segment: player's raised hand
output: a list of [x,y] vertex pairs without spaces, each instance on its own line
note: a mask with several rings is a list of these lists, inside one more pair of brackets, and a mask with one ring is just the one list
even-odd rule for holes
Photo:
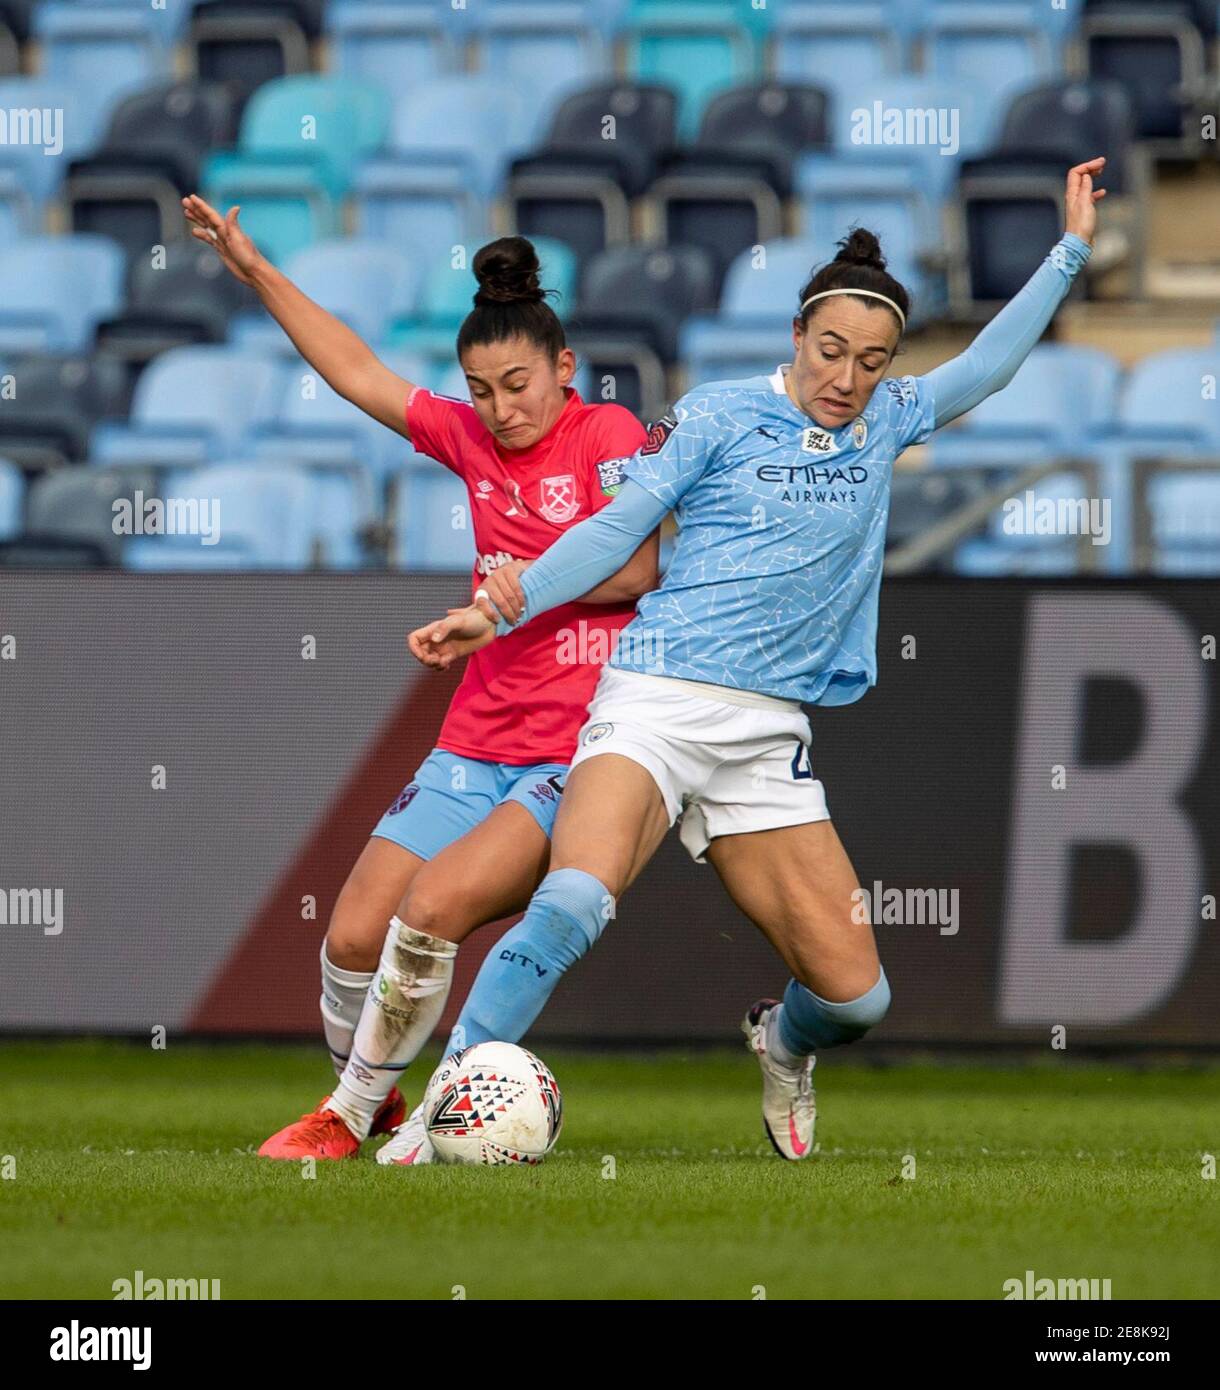
[[1074,167],[1068,173],[1065,205],[1066,209],[1066,230],[1092,245],[1097,225],[1096,205],[1106,196],[1106,190],[1094,188],[1094,180],[1100,176],[1106,164],[1106,157],[1099,157]]
[[493,623],[502,618],[514,625],[520,620],[525,608],[525,598],[519,576],[530,566],[531,561],[514,561],[491,572],[480,585],[476,595],[475,604]]
[[446,618],[417,629],[408,635],[408,645],[412,655],[424,665],[441,670],[446,669],[455,661],[489,644],[495,637],[495,624],[474,605],[467,608],[452,610]]
[[254,285],[254,273],[263,261],[262,255],[236,221],[240,205],[232,207],[224,218],[196,193],[182,198],[182,206],[195,238],[213,246],[226,266],[239,280],[248,285]]

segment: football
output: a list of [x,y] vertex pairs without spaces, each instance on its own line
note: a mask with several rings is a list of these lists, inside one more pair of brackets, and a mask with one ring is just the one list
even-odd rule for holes
[[424,1099],[424,1118],[439,1161],[463,1164],[538,1164],[553,1147],[562,1126],[562,1097],[554,1077],[545,1064],[530,1051],[511,1043],[486,1041],[445,1057],[430,1079]]

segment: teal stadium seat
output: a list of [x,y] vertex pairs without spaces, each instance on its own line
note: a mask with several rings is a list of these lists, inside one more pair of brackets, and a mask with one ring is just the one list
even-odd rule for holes
[[253,95],[244,111],[237,150],[216,153],[206,163],[203,176],[206,198],[223,213],[235,203],[242,206],[242,225],[268,257],[281,266],[295,252],[315,241],[341,234],[341,200],[347,194],[357,161],[382,146],[390,125],[390,99],[382,89],[344,78],[301,75],[268,82]]
[[113,315],[122,303],[124,259],[121,249],[106,237],[90,234],[24,238],[0,248],[0,351],[79,352],[91,347],[97,322]]
[[693,140],[707,101],[716,93],[754,79],[762,73],[762,45],[771,11],[756,9],[745,0],[631,0],[623,32],[626,47],[628,75],[642,82],[663,84],[674,88],[681,96],[680,128],[685,137]]
[[[432,366],[446,368],[452,363],[457,332],[472,307],[477,284],[469,264],[455,270],[452,256],[447,254],[437,260],[425,276],[417,311],[401,316],[392,325],[384,341],[388,346],[418,354]],[[578,269],[575,253],[563,243],[550,238],[531,238],[539,257],[542,285],[558,293],[548,301],[562,321],[575,307]]]

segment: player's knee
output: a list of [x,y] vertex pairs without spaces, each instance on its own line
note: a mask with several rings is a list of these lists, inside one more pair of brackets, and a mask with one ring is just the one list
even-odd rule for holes
[[413,929],[447,941],[460,942],[481,923],[477,909],[467,900],[458,886],[445,883],[430,883],[421,873],[406,891],[398,909],[398,917]]
[[785,1013],[792,1015],[802,1033],[807,1034],[810,1045],[823,1048],[849,1044],[860,1039],[884,1019],[891,1001],[891,991],[883,967],[874,985],[858,997],[840,1002],[823,999],[796,980],[791,981],[785,996]]
[[562,973],[584,955],[597,940],[613,912],[614,899],[600,880],[584,871],[570,868],[551,871],[535,893],[527,916],[504,939],[515,950],[532,950],[537,958],[545,961]]
[[325,950],[328,960],[338,969],[362,972],[374,971],[377,967],[389,922],[380,924],[379,929],[375,929],[366,921],[359,921],[349,915],[336,912],[332,917],[325,940]]

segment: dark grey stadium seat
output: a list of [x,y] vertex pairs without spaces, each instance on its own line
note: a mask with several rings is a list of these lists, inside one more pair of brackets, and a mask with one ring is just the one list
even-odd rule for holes
[[116,109],[100,149],[70,164],[64,192],[75,232],[97,232],[120,242],[133,260],[150,247],[187,236],[180,197],[199,188],[201,163],[214,148],[231,145],[236,141],[239,103],[235,90],[224,85],[186,81],[160,84],[126,98]]
[[151,469],[88,467],[57,469],[39,479],[31,487],[27,502],[25,532],[21,540],[58,544],[85,544],[98,548],[107,563],[118,563],[125,537],[116,533],[114,503],[120,499],[134,499],[138,491],[146,498],[159,495],[155,473]]
[[658,418],[668,400],[665,369],[678,359],[678,334],[685,319],[695,313],[711,312],[716,306],[716,270],[711,257],[702,248],[686,246],[661,248],[636,246],[609,249],[595,256],[584,271],[577,310],[569,322],[572,344],[597,380],[609,374],[616,382],[615,401],[645,418]]
[[543,148],[513,162],[506,193],[516,230],[526,236],[550,236],[569,244],[583,260],[608,246],[627,243],[631,235],[630,204],[651,182],[660,158],[676,144],[677,94],[665,86],[620,82],[598,83],[573,94],[560,104]]
[[81,461],[86,457],[90,430],[102,419],[126,418],[130,402],[129,379],[121,363],[103,358],[29,354],[9,362],[8,369],[15,377],[16,396],[0,405],[0,452],[30,472]]
[[309,44],[321,34],[326,0],[204,0],[194,6],[188,41],[196,75],[206,81],[233,82],[247,95],[265,82],[286,75],[307,72],[310,68]]

